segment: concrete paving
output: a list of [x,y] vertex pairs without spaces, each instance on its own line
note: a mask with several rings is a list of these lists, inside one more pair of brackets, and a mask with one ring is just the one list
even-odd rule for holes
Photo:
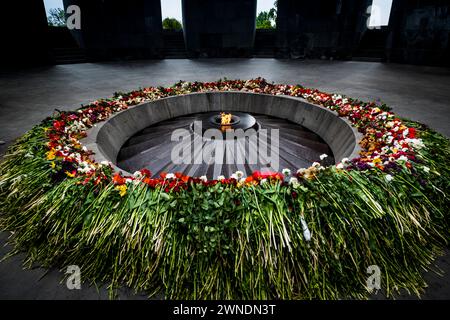
[[[450,69],[442,68],[360,62],[301,61],[266,59],[211,59],[207,60],[164,60],[104,63],[93,63],[44,67],[13,72],[0,72],[0,140],[7,142],[0,146],[0,154],[4,153],[8,145],[56,109],[70,110],[101,97],[109,97],[116,91],[127,91],[147,86],[170,85],[179,80],[196,81],[211,81],[226,77],[230,79],[239,78],[245,79],[261,76],[270,81],[282,83],[296,83],[326,91],[340,93],[366,100],[380,100],[391,106],[397,114],[426,124],[450,138]],[[59,271],[37,268],[23,271],[21,262],[24,256],[17,256],[0,263],[0,299],[106,299],[107,295],[105,286],[83,286],[82,290],[68,290]],[[436,261],[436,267],[441,270],[441,275],[430,273],[425,275],[429,286],[423,299],[450,299],[450,253],[447,249],[444,255]],[[119,299],[135,299],[144,297],[125,289],[120,292]],[[0,232],[0,244],[5,243],[8,234]],[[8,252],[9,247],[2,247],[0,251],[0,258]],[[400,298],[409,298],[406,294]]]

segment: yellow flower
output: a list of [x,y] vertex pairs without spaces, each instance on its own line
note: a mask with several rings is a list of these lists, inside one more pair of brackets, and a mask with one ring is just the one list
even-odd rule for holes
[[52,161],[50,167],[51,165],[52,170],[53,169],[57,166],[56,165],[54,161]]
[[125,196],[127,192],[127,187],[124,183],[123,185],[116,186],[115,189],[120,192],[119,193],[121,197]]
[[71,178],[75,177],[75,172],[72,173],[68,171],[65,171],[66,175]]
[[47,160],[54,160],[56,157],[55,153],[56,153],[54,149],[51,149],[51,150],[47,152]]
[[379,158],[375,158],[373,161],[374,164],[381,163],[382,163],[382,160]]

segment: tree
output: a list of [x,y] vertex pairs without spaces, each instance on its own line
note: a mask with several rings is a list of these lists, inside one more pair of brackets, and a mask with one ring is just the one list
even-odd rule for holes
[[180,30],[182,29],[182,25],[181,22],[174,18],[165,18],[162,23],[163,29],[174,30]]
[[53,8],[49,10],[49,14],[47,19],[48,21],[48,25],[50,26],[61,27],[66,25],[65,11],[61,8]]
[[272,29],[276,27],[277,3],[275,0],[274,7],[268,11],[263,11],[259,13],[256,19],[256,28],[259,29]]

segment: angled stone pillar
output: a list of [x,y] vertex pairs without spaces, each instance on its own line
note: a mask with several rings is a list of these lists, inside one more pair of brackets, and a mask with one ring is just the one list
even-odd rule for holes
[[188,53],[191,57],[250,56],[254,43],[256,23],[256,0],[182,0],[183,24],[183,29],[186,46]]
[[81,15],[81,30],[72,30],[73,35],[81,47],[85,48],[89,56],[94,59],[137,58],[147,58],[160,57],[163,49],[161,8],[160,0],[138,0],[116,1],[94,0],[63,0],[65,9],[72,5],[76,5],[80,7]]
[[305,57],[316,58],[324,57],[329,58],[338,58],[345,59],[351,57],[352,53],[358,42],[364,29],[365,22],[364,14],[370,1],[366,0],[318,0],[314,1],[304,0],[278,0],[277,29],[277,46],[278,56],[286,58],[303,58]]
[[450,66],[450,4],[448,1],[434,0],[406,1],[408,0],[394,0],[390,18],[388,43],[386,48],[390,61],[401,63]]
[[366,32],[368,24],[368,20],[370,17],[370,13],[368,13],[368,9],[372,2],[372,0],[338,0],[338,6],[339,8],[337,12],[338,18],[338,26],[339,38],[336,50],[339,58],[344,59],[351,59],[355,51],[356,51],[364,33]]
[[337,45],[339,37],[338,30],[338,17],[337,12],[339,9],[337,0],[318,0],[314,1],[304,0],[278,0],[277,28],[278,38],[278,51],[283,57],[290,58],[303,58],[305,57],[318,58],[324,55],[331,56],[333,50]]
[[47,19],[43,1],[3,1],[0,13],[0,34],[2,42],[2,59],[0,59],[0,67],[11,68],[50,64],[52,62],[49,51],[48,30]]

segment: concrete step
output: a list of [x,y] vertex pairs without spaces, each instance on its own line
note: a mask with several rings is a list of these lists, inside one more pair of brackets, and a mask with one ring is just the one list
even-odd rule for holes
[[89,61],[86,59],[69,59],[61,60],[57,59],[59,60],[55,60],[55,64],[59,65],[66,64],[72,64],[85,63]]
[[88,59],[85,53],[84,49],[76,47],[69,47],[67,48],[53,48],[52,50],[56,64],[68,64],[83,63],[88,62]]
[[383,62],[384,59],[380,57],[354,57],[353,56],[352,61],[369,62]]

